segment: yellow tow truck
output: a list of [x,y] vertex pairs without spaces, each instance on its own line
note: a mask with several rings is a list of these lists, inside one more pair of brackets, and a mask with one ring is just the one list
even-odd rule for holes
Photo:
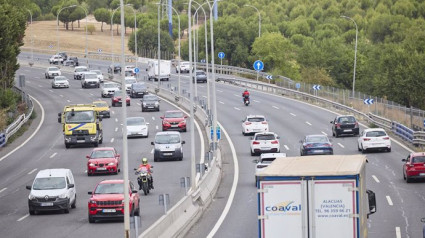
[[58,122],[62,124],[64,136],[64,142],[66,148],[70,148],[71,145],[87,144],[91,144],[96,147],[103,142],[102,118],[99,114],[95,109],[96,106],[92,104],[77,104],[65,106],[63,112],[58,114]]

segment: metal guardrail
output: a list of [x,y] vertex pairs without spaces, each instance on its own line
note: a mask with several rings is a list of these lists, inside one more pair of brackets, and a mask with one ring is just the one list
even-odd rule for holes
[[[0,134],[0,148],[6,146],[8,139],[13,135],[28,121],[31,116],[33,112],[33,103],[30,97],[30,96],[20,89],[14,86],[14,90],[18,91],[22,96],[28,108],[28,110],[26,114],[25,113],[20,115],[17,119],[6,128],[4,132]],[[4,135],[4,139],[3,138]]]
[[392,122],[392,130],[393,132],[404,140],[410,142],[408,143],[413,143],[413,134],[415,132],[411,129],[403,125],[396,122]]

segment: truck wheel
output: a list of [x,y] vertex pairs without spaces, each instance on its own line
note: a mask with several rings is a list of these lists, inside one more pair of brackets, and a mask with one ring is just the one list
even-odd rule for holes
[[99,144],[102,144],[103,142],[103,135],[102,138],[99,140]]
[[70,145],[66,143],[65,142],[65,146],[67,149],[70,148]]

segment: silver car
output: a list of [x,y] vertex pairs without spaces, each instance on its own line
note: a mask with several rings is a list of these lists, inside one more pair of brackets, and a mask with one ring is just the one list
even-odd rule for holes
[[52,82],[51,84],[52,88],[69,88],[69,83],[68,79],[64,76],[55,76],[53,80],[52,78]]
[[111,82],[107,82],[103,84],[101,90],[101,96],[102,98],[107,97],[112,97],[115,92],[115,91],[120,90],[120,85],[117,83]]

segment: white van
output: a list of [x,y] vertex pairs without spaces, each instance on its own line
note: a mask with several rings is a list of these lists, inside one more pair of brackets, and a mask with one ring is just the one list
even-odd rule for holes
[[169,80],[171,73],[171,61],[161,60],[160,63],[160,75],[158,75],[158,60],[149,60],[148,63],[147,69],[146,69],[148,76],[148,80],[152,80],[153,78],[156,82],[160,77],[160,80],[164,80],[169,81]]
[[171,159],[176,160],[183,160],[183,152],[182,145],[186,143],[183,140],[182,142],[180,132],[174,131],[169,132],[157,132],[155,136],[155,141],[150,143],[154,146],[154,161],[157,162],[160,160],[167,160]]
[[28,198],[29,212],[30,215],[35,215],[39,211],[47,211],[62,210],[66,213],[69,213],[70,208],[76,208],[76,188],[73,175],[70,169],[47,169],[45,170],[40,170],[37,174],[32,185],[27,185],[26,188],[31,191]]

